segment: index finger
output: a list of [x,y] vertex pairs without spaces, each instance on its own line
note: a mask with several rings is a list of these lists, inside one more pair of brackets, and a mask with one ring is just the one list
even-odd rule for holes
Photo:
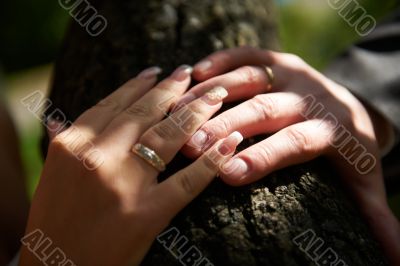
[[203,81],[215,76],[225,73],[229,71],[240,67],[244,65],[272,65],[275,61],[275,52],[260,49],[252,47],[240,47],[216,52],[210,55],[195,65],[193,75],[194,78],[199,81]]

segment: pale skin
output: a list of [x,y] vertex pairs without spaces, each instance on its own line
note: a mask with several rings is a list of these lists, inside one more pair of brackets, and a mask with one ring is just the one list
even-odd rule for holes
[[[205,151],[217,140],[224,137],[235,131],[241,132],[245,138],[261,134],[271,134],[273,135],[237,154],[223,166],[220,176],[228,185],[239,186],[254,182],[276,170],[311,160],[319,156],[326,156],[338,170],[344,182],[367,220],[376,238],[380,243],[391,265],[400,265],[400,224],[387,204],[380,160],[380,151],[392,129],[380,115],[364,106],[356,97],[345,88],[327,78],[308,65],[297,56],[247,47],[216,52],[195,65],[193,77],[202,82],[184,95],[178,105],[190,102],[206,91],[209,86],[223,86],[230,92],[225,101],[247,100],[241,104],[223,113],[204,124],[183,149],[184,153],[191,157],[197,157]],[[305,96],[312,94],[324,107],[326,111],[331,113],[366,149],[376,160],[376,164],[366,173],[361,173],[352,165],[329,143],[334,134],[334,127],[331,121],[315,117],[308,118],[301,115],[308,107],[301,103]],[[270,81],[263,65],[270,66],[275,76],[272,88],[267,87]]]
[[[227,94],[224,89],[219,89],[219,98],[204,96],[190,103],[187,107],[194,115],[182,125],[174,123],[180,118],[179,112],[165,118],[166,112],[188,88],[191,80],[190,74],[193,68],[182,66],[166,79],[156,85],[158,69],[154,68],[148,69],[124,85],[98,104],[81,115],[74,123],[75,130],[67,129],[56,135],[55,131],[59,126],[55,121],[51,121],[49,126],[52,140],[38,187],[33,199],[28,221],[27,234],[38,229],[65,253],[67,258],[77,265],[139,265],[157,235],[167,227],[171,219],[203,190],[213,179],[219,170],[220,165],[231,157],[242,138],[238,132],[218,141],[211,149],[192,164],[161,183],[157,182],[158,171],[131,151],[132,147],[139,142],[156,151],[166,163],[170,162],[191,136],[187,132],[189,127],[193,133],[221,107],[223,98]],[[77,150],[82,150],[82,157],[87,159],[86,164],[97,165],[87,155],[89,151],[85,149],[85,144],[81,139],[89,140],[104,156],[104,161],[92,170],[88,170],[81,161],[74,156]],[[20,265],[44,265],[24,244],[21,253]],[[75,138],[78,131],[81,136],[71,149],[71,143]],[[162,102],[162,107],[156,107]]]

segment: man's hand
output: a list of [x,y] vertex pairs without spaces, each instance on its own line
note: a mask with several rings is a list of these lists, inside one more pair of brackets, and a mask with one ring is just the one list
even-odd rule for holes
[[[224,165],[221,177],[226,183],[237,186],[253,182],[278,169],[308,161],[320,156],[328,157],[341,174],[343,181],[350,190],[390,259],[393,264],[400,265],[400,229],[399,224],[387,205],[381,167],[378,143],[373,123],[364,105],[345,88],[333,82],[312,68],[297,56],[245,47],[218,52],[208,57],[195,66],[194,77],[200,81],[204,81],[185,94],[177,106],[195,99],[211,86],[222,86],[228,89],[229,97],[224,101],[248,100],[205,123],[187,144],[183,151],[189,156],[194,157],[200,155],[218,139],[226,136],[235,131],[239,131],[246,137],[263,134],[273,135],[239,153]],[[265,66],[270,67],[275,77],[272,85]]]

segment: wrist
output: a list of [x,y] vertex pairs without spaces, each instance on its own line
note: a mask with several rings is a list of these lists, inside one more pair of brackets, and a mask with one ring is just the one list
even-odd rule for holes
[[395,128],[392,124],[389,119],[376,108],[362,97],[350,90],[349,90],[359,101],[364,107],[367,112],[372,124],[375,135],[376,140],[379,150],[381,158],[388,154],[392,150],[395,145],[396,141],[396,132]]
[[371,105],[363,102],[364,106],[365,106],[373,124],[374,129],[377,141],[382,158],[391,151],[390,150],[394,147],[396,138],[395,129],[388,119]]

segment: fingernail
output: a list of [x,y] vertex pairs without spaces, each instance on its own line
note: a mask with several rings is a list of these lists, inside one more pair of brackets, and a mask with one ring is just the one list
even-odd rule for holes
[[171,76],[171,78],[175,79],[177,81],[183,81],[190,77],[193,71],[193,69],[191,66],[187,65],[183,65],[176,69]]
[[47,132],[50,140],[54,139],[58,134],[65,130],[63,123],[52,118],[48,118],[46,124]]
[[232,134],[228,136],[218,148],[218,150],[221,154],[225,156],[230,154],[234,152],[236,148],[243,140],[244,139],[240,132],[233,132]]
[[155,66],[147,69],[141,72],[138,76],[138,78],[147,79],[151,79],[155,77],[161,73],[162,73],[162,69],[159,67]]
[[211,68],[212,66],[212,62],[208,60],[204,60],[202,61],[197,64],[196,64],[194,68],[197,70],[195,71],[205,72]]
[[225,163],[222,167],[222,172],[230,177],[230,178],[239,180],[245,176],[249,169],[249,167],[245,161],[239,158],[234,158]]
[[197,98],[197,96],[195,94],[191,93],[187,93],[177,102],[173,108],[172,107],[171,113],[174,113],[179,110],[183,107],[185,106]]
[[55,131],[59,130],[61,127],[63,123],[53,118],[49,117],[48,116],[46,124],[48,129],[48,130]]
[[205,131],[201,130],[199,130],[193,135],[188,144],[196,149],[200,149],[201,150],[203,146],[207,143],[208,139],[208,135]]
[[215,88],[207,92],[201,99],[210,105],[215,105],[219,103],[228,96],[228,93],[226,89],[222,87],[218,86],[220,87],[215,87]]

